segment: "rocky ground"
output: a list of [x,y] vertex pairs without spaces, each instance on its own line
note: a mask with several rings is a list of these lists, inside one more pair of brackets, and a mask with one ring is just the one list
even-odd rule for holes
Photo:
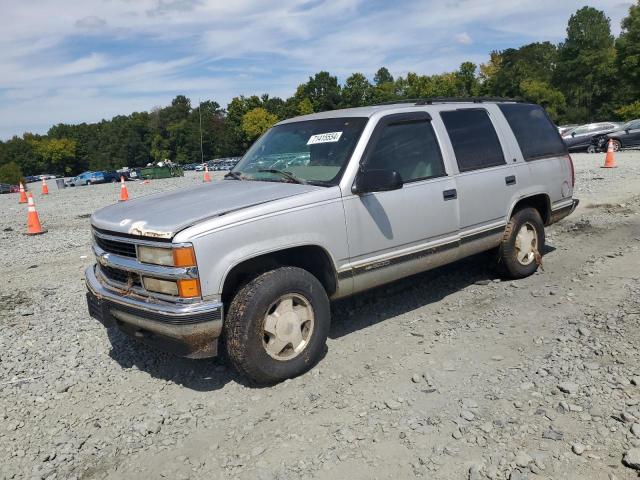
[[[604,155],[576,155],[578,211],[548,230],[548,246],[543,262],[544,271],[522,281],[499,281],[482,255],[336,303],[327,354],[315,369],[301,377],[270,388],[253,388],[223,364],[214,360],[189,361],[154,351],[98,324],[86,314],[82,273],[91,260],[88,217],[93,210],[116,200],[118,188],[110,185],[58,190],[52,185],[49,197],[34,195],[47,235],[24,237],[26,210],[15,195],[0,195],[0,478],[85,479],[159,478],[326,479],[391,479],[420,477],[434,479],[634,479],[640,473],[640,152],[617,153],[618,169],[600,170]],[[181,178],[128,185],[131,198],[153,191],[183,188],[200,183],[200,173]]]

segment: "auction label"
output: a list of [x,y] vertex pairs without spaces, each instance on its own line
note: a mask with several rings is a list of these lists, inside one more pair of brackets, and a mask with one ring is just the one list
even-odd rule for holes
[[338,132],[332,132],[314,135],[309,138],[307,145],[311,145],[316,144],[337,142],[340,138],[342,134],[342,131]]

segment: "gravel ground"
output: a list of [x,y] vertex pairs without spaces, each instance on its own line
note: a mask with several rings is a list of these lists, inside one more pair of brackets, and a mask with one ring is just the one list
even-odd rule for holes
[[[640,186],[640,152],[616,153],[619,169],[600,170],[604,155],[576,155],[578,211],[550,228],[542,272],[518,282],[501,282],[490,269],[484,254],[334,304],[328,353],[314,371],[271,388],[252,388],[219,360],[183,360],[140,345],[116,331],[108,331],[88,316],[84,298],[83,269],[92,262],[88,218],[92,211],[117,200],[117,186],[105,185],[59,190],[52,184],[49,197],[34,196],[47,235],[25,237],[26,209],[14,194],[0,196],[0,409],[0,478],[102,478],[391,479],[420,477],[434,479],[638,479],[640,464]],[[185,178],[128,183],[130,197],[199,184],[202,175],[190,172]]]

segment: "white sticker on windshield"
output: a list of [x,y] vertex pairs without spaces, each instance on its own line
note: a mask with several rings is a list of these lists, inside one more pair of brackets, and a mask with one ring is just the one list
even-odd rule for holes
[[342,131],[338,132],[332,132],[320,134],[313,135],[308,139],[307,145],[311,145],[315,144],[326,143],[337,142],[340,138],[343,132]]

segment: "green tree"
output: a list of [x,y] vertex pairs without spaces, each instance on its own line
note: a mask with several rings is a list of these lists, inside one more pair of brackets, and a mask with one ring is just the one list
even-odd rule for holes
[[65,138],[59,139],[53,138],[40,140],[35,142],[35,150],[40,155],[43,160],[43,166],[45,170],[60,173],[69,174],[73,172],[74,161],[75,159],[76,141]]
[[299,86],[296,95],[301,102],[306,96],[311,102],[315,112],[331,110],[338,108],[341,100],[341,90],[336,77],[329,74],[329,72],[322,71],[309,78],[308,82]]
[[244,115],[242,121],[242,129],[251,142],[256,139],[274,125],[278,120],[277,116],[268,112],[268,111],[263,108],[259,107],[251,110]]
[[591,7],[583,7],[569,18],[566,40],[559,46],[558,62],[554,77],[554,83],[563,93],[567,100],[567,120],[580,122],[597,119],[597,115],[611,98],[615,82],[612,76],[614,61],[614,39],[610,31],[610,21],[603,12]]
[[296,114],[299,115],[305,115],[314,113],[313,106],[309,98],[305,97],[298,104],[298,106]]
[[366,105],[370,102],[372,95],[372,85],[362,73],[354,73],[346,80],[341,92],[342,98],[341,106],[348,107],[358,107]]
[[618,74],[628,90],[628,97],[631,98],[640,96],[640,0],[636,4],[630,7],[628,16],[622,20],[622,31],[616,42],[616,65]]
[[380,86],[387,83],[394,83],[394,78],[386,67],[380,67],[374,76],[374,82],[376,86]]
[[530,79],[522,81],[520,88],[523,97],[527,100],[540,105],[544,107],[552,120],[557,122],[566,108],[566,101],[564,95],[559,90],[555,89],[547,83],[539,80]]
[[0,166],[0,183],[6,183],[14,185],[24,181],[23,175],[21,169],[16,163],[13,161]]
[[625,105],[615,110],[616,115],[622,120],[627,121],[635,119],[640,118],[640,99],[628,105]]
[[455,74],[458,87],[458,95],[463,96],[473,96],[478,94],[479,90],[479,83],[476,74],[477,66],[471,62],[463,62],[459,69]]
[[551,84],[558,56],[557,47],[549,42],[527,44],[517,49],[506,49],[498,54],[499,58],[492,58],[492,77],[489,84],[490,88],[488,94],[506,97],[519,97],[524,95],[521,89],[522,82],[526,80],[533,80]]

